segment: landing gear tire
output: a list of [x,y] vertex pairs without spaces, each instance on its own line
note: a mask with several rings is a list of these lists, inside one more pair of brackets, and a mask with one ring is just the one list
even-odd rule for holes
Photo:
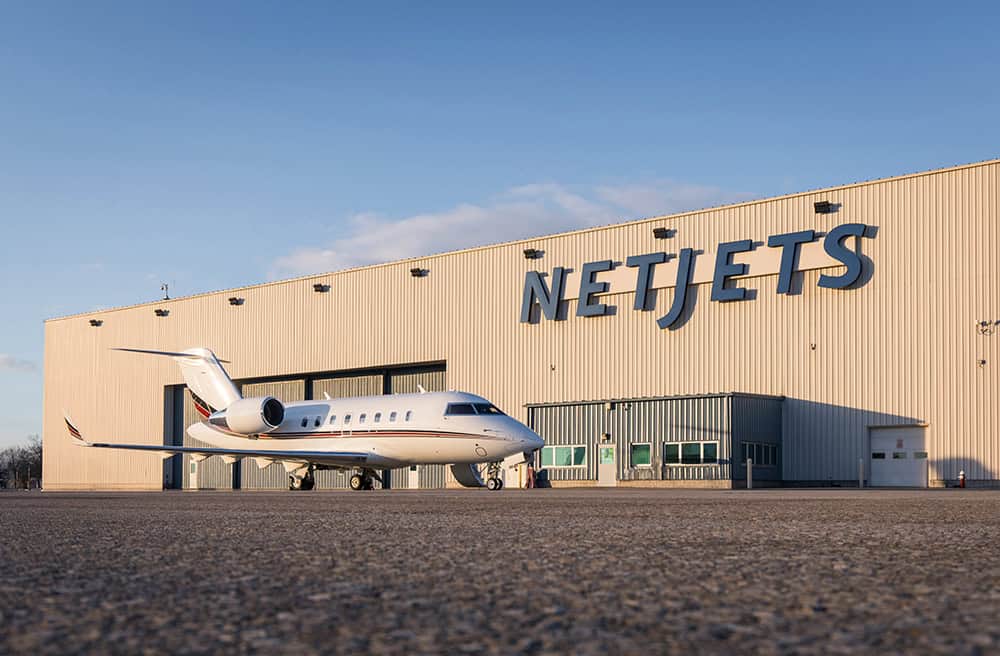
[[498,490],[502,488],[502,481],[497,478],[488,478],[486,485],[488,490],[493,491]]
[[365,472],[352,475],[349,481],[349,488],[355,491],[364,490],[374,490],[374,481],[373,476]]
[[313,470],[310,468],[306,473],[301,476],[289,475],[289,489],[295,491],[305,491],[312,490],[315,485],[315,480],[313,474]]

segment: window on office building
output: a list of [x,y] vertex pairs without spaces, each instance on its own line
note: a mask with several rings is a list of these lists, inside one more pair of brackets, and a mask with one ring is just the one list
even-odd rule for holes
[[586,465],[586,446],[582,445],[569,445],[565,446],[549,446],[543,447],[541,455],[541,465],[544,467],[581,467]]

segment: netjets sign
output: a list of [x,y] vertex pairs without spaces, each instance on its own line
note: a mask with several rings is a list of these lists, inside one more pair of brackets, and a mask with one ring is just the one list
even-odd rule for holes
[[793,274],[798,271],[843,267],[847,268],[837,275],[821,274],[817,286],[832,289],[847,289],[858,282],[864,269],[860,246],[862,237],[874,238],[874,228],[861,223],[847,223],[835,227],[824,235],[812,229],[768,236],[765,248],[749,239],[718,244],[714,255],[684,247],[678,254],[655,252],[627,257],[624,269],[611,260],[586,262],[578,273],[565,267],[555,267],[550,277],[539,271],[527,271],[523,291],[520,322],[528,323],[535,319],[561,320],[560,305],[564,300],[578,299],[576,315],[584,318],[615,314],[616,307],[598,301],[598,296],[634,291],[633,310],[650,310],[652,290],[674,287],[675,291],[669,311],[656,321],[661,330],[674,326],[684,311],[689,287],[711,282],[711,302],[749,301],[751,290],[738,284],[741,279],[778,274],[777,294],[792,294]]

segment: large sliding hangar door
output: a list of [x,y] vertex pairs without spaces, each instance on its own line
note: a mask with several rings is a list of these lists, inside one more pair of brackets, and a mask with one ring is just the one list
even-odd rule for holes
[[[431,364],[347,372],[327,372],[259,381],[235,381],[244,397],[273,396],[284,402],[331,398],[370,396],[393,393],[416,393],[422,388],[428,391],[446,391],[446,372],[444,363]],[[288,488],[288,476],[280,462],[261,469],[252,458],[228,464],[220,457],[212,457],[197,463],[188,455],[169,458],[164,467],[164,488],[278,490]],[[179,385],[166,388],[165,406],[172,409],[173,420],[170,424],[170,443],[191,446],[207,446],[187,434],[185,428],[203,419],[198,413],[185,386]],[[398,488],[412,487],[411,481],[419,481],[420,488],[440,488],[445,486],[445,465],[427,465],[418,467],[413,473],[407,468],[382,473],[387,487]],[[316,472],[316,489],[347,489],[350,472],[333,470]]]

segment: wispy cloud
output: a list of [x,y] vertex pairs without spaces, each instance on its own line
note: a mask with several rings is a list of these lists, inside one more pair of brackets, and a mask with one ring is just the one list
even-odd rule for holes
[[0,371],[6,370],[22,372],[33,372],[37,371],[37,365],[33,362],[16,358],[6,354],[0,354]]
[[717,188],[662,180],[643,184],[609,185],[580,189],[554,183],[531,184],[512,188],[483,203],[464,203],[442,212],[420,214],[394,219],[370,213],[357,214],[347,221],[346,235],[320,248],[305,246],[273,261],[269,276],[278,278],[329,271],[426,255],[499,242],[515,240],[650,216],[667,214],[749,199],[749,194],[725,191]]

